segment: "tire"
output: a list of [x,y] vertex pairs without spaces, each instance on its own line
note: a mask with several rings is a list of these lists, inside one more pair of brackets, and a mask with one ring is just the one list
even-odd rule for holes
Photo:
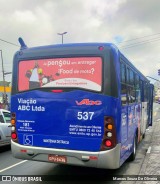
[[133,151],[128,159],[130,161],[134,161],[136,156],[137,144],[137,136],[135,134],[133,145]]

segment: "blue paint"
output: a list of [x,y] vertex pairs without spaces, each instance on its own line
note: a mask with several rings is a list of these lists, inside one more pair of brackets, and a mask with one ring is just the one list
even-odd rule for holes
[[[56,94],[56,93],[37,91],[31,91],[15,95],[12,99],[12,104],[14,104],[11,111],[17,113],[16,120],[17,120],[16,127],[18,134],[18,139],[20,144],[24,144],[24,139],[23,135],[25,134],[33,136],[33,146],[56,148],[77,150],[94,151],[99,151],[100,149],[104,131],[104,115],[110,115],[116,119],[116,113],[117,99],[110,97],[105,96],[89,92],[85,92],[80,90],[76,90],[69,92]],[[76,101],[81,101],[88,98],[94,101],[98,100],[103,102],[101,105],[95,105],[93,106],[89,105],[85,105],[77,106]],[[92,120],[78,120],[77,117],[78,112],[94,112]],[[50,139],[52,142],[45,142],[44,139]],[[69,144],[63,144],[63,141],[69,141]],[[20,102],[24,102],[27,101],[32,103],[25,104]],[[35,107],[41,107],[39,112]],[[58,143],[54,140],[63,140]]]

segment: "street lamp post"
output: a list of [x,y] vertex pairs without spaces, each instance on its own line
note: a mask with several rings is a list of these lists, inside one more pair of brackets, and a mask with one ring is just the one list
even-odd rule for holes
[[3,59],[2,50],[0,50],[1,54],[2,68],[3,82],[4,92],[5,104],[6,102],[6,94],[5,81],[5,75],[4,68]]
[[56,33],[62,37],[62,45],[63,43],[63,35],[68,33],[66,32],[62,32],[64,33]]
[[3,89],[4,92],[3,95],[4,93],[4,107],[5,105],[4,109],[8,103],[7,100],[6,86],[5,75],[11,74],[13,72],[5,72],[4,69],[3,57],[2,50],[0,50],[1,54],[2,68],[3,82],[4,91]]

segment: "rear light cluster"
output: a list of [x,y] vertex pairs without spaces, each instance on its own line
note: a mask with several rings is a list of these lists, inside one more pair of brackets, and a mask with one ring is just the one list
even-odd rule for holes
[[12,127],[11,132],[11,137],[14,142],[18,142],[17,138],[16,127],[15,128],[16,122],[16,114],[15,113],[11,113],[11,123]]
[[104,133],[101,147],[101,151],[110,149],[115,147],[116,145],[116,131],[115,127],[114,120],[112,117],[106,116],[104,118]]

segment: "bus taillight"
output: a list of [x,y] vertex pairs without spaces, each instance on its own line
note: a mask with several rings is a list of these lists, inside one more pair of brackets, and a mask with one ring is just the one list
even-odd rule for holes
[[16,114],[15,113],[11,113],[11,124],[12,126],[11,131],[11,135],[12,141],[17,142],[18,142],[17,138],[16,127],[15,128],[16,122]]
[[107,132],[106,135],[108,137],[112,137],[112,132]]
[[104,132],[103,139],[101,147],[101,151],[113,148],[116,146],[116,130],[114,122],[114,119],[112,117],[106,116],[104,118]]
[[11,133],[11,138],[15,140],[16,138],[17,140],[17,134],[14,132]]
[[112,145],[112,144],[111,140],[107,140],[106,139],[105,144],[107,147],[111,147]]
[[109,130],[112,130],[113,129],[113,125],[111,124],[107,124],[107,127],[105,127]]
[[11,116],[11,125],[15,125],[15,120],[16,116],[15,113],[12,113]]

